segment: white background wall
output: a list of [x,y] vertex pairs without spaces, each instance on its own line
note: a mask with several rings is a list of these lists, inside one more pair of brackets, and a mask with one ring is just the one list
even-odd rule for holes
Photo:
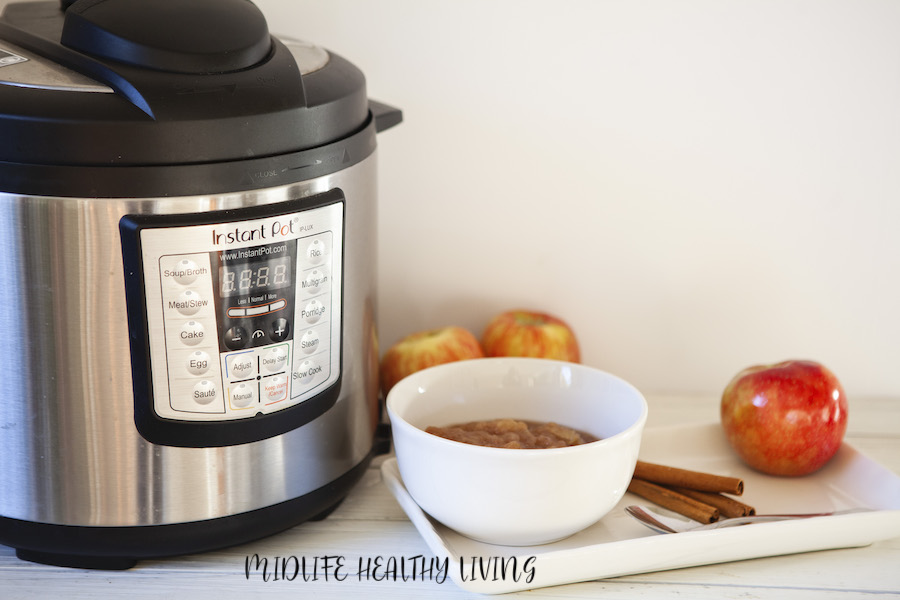
[[578,333],[585,363],[622,375],[646,392],[718,392],[743,366],[793,357],[818,359],[836,372],[850,395],[900,395],[900,2],[893,0],[620,0],[378,0],[257,0],[273,31],[314,42],[348,58],[367,73],[370,96],[404,109],[405,123],[381,135],[379,320],[382,349],[410,332],[446,324],[465,325],[478,335],[493,314],[515,306],[542,309],[564,317]]

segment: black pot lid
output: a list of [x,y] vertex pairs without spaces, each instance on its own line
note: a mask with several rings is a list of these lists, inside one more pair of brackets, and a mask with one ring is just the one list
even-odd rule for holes
[[353,134],[367,123],[369,114],[364,75],[345,59],[312,45],[273,37],[260,10],[248,0],[56,0],[8,4],[0,17],[0,140],[0,162],[29,164],[100,165],[153,165],[221,162],[295,152],[325,145]]

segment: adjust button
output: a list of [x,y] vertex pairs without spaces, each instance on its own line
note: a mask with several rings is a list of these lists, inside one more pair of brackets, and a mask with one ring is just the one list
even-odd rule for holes
[[254,376],[256,373],[255,357],[252,351],[227,357],[228,377],[234,380],[245,379]]

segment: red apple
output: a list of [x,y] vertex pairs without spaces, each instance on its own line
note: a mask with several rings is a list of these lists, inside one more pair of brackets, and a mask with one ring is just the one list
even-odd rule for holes
[[750,367],[737,374],[725,388],[721,403],[721,419],[728,441],[743,461],[756,470],[773,475],[798,476],[815,472],[827,463],[840,447],[847,426],[848,404],[843,388],[833,373],[817,362],[804,360],[791,360],[775,364]]
[[458,326],[448,326],[430,330],[417,332],[407,336],[389,348],[382,358],[380,366],[380,383],[382,391],[385,396],[394,385],[403,378],[422,369],[440,364],[467,359],[480,358],[484,356],[482,349],[476,337],[466,329]]
[[486,356],[492,357],[505,356],[533,357],[554,359],[580,363],[580,352],[577,340],[571,328],[562,320],[549,314],[526,310],[511,310],[498,315],[489,322],[482,336],[481,343]]

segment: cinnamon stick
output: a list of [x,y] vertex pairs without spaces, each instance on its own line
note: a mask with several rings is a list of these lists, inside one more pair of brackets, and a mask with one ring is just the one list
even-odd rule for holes
[[719,519],[719,512],[717,508],[691,498],[667,488],[645,480],[633,478],[628,487],[628,491],[657,504],[662,507],[676,512],[701,523],[711,523]]
[[638,461],[634,473],[635,478],[658,484],[709,492],[724,493],[740,496],[743,492],[743,482],[740,478],[723,476],[688,470],[657,464]]
[[721,494],[694,490],[685,488],[673,487],[673,490],[686,496],[714,507],[718,509],[722,517],[729,518],[747,516],[756,514],[755,508],[745,503]]

